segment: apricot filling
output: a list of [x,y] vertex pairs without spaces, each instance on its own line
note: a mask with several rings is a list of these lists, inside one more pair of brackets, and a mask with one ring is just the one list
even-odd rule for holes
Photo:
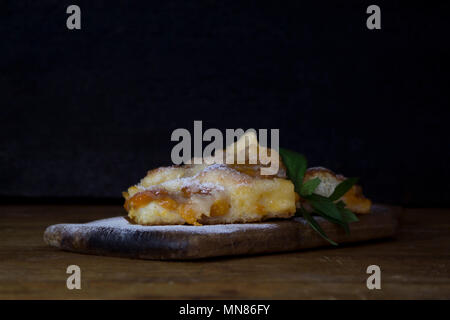
[[178,212],[183,219],[189,224],[194,225],[200,225],[197,221],[195,211],[190,205],[186,204],[181,204],[178,209]]
[[210,211],[210,215],[211,217],[222,216],[228,213],[230,206],[228,202],[224,200],[220,199],[221,200],[216,200],[211,206]]
[[[193,194],[205,196],[209,195],[211,191],[209,190],[193,190],[183,189],[181,194],[179,196],[181,201],[176,201],[166,190],[147,190],[137,193],[133,196],[127,199],[124,205],[125,209],[129,211],[131,209],[136,210],[147,205],[151,202],[155,202],[156,203],[166,210],[175,211],[189,224],[196,225],[200,225],[197,221],[197,211],[194,205],[189,201],[189,197]],[[216,199],[209,208],[210,217],[214,217],[226,215],[229,212],[230,206],[229,202],[223,199]]]
[[159,199],[167,199],[169,198],[167,192],[164,190],[147,190],[138,193],[133,196],[125,201],[124,208],[128,211],[131,209],[138,209],[141,207],[146,205],[152,201]]

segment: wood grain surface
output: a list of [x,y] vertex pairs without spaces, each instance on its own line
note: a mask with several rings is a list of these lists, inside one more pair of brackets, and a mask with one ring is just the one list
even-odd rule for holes
[[[44,239],[47,244],[64,250],[81,253],[158,260],[188,260],[213,257],[270,253],[291,251],[332,245],[312,229],[303,218],[298,217],[291,219],[279,219],[258,223],[209,225],[197,226],[183,225],[143,226],[131,223],[126,217],[121,216],[98,220],[84,224],[60,224],[49,226],[44,233]],[[401,207],[396,207],[376,204],[372,206],[371,214],[359,215],[359,221],[350,225],[350,234],[346,234],[342,228],[320,217],[315,217],[317,221],[328,236],[339,244],[357,242],[394,236],[397,228]]]
[[[82,223],[124,214],[120,206],[41,206],[0,206],[0,299],[223,299],[408,299],[425,298],[450,299],[450,209],[405,209],[397,237],[392,240],[372,241],[335,248],[314,249],[288,253],[207,259],[192,261],[154,261],[79,254],[57,250],[46,245],[41,237],[47,226],[63,222]],[[381,290],[368,290],[366,286],[366,268],[373,263],[381,267]],[[81,290],[67,290],[66,285],[66,268],[73,264],[81,266]]]

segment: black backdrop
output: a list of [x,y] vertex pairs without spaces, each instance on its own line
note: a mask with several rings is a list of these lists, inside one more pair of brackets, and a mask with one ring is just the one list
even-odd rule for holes
[[[152,167],[170,164],[171,131],[180,127],[192,129],[194,120],[203,120],[203,128],[280,128],[281,145],[305,153],[311,165],[322,165],[350,176],[360,176],[366,195],[377,201],[412,206],[450,206],[449,189],[448,67],[449,51],[449,7],[442,2],[415,4],[409,1],[377,1],[382,13],[382,30],[367,30],[366,25],[366,9],[373,1],[251,1],[46,1],[0,1],[0,196],[3,201],[76,200],[119,199],[121,191],[137,181]],[[82,14],[82,30],[70,31],[66,28],[66,7],[71,4],[79,4]]]

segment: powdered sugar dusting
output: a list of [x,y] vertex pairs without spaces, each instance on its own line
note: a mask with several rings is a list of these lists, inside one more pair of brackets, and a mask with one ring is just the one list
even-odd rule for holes
[[206,191],[209,190],[225,191],[224,187],[218,184],[213,183],[209,182],[199,182],[199,181],[192,178],[184,178],[182,184],[182,188],[187,187],[191,187]]
[[[121,231],[125,232],[131,230],[135,231],[160,232],[168,231],[173,232],[179,232],[197,234],[217,234],[230,233],[239,231],[276,229],[278,226],[274,223],[257,223],[235,224],[204,225],[200,226],[184,225],[172,225],[150,226],[139,225],[130,223],[125,217],[115,217],[106,219],[98,220],[84,224],[86,226],[91,226],[108,227],[113,228],[117,231]],[[84,225],[76,224],[68,224],[65,226],[73,226],[77,228]]]
[[227,170],[230,168],[225,164],[213,164],[208,166],[202,171],[205,172],[217,170]]

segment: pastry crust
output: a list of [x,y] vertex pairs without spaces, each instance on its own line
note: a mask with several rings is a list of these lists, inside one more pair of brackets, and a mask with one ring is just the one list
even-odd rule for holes
[[[126,200],[125,207],[131,220],[139,224],[151,225],[166,224],[182,224],[186,223],[194,225],[205,224],[240,223],[261,221],[271,218],[288,218],[294,215],[296,211],[294,185],[286,176],[286,171],[278,154],[271,154],[275,150],[265,149],[269,154],[278,157],[279,162],[278,171],[270,175],[261,175],[261,169],[269,166],[262,164],[258,158],[255,164],[250,163],[248,155],[248,147],[264,148],[258,145],[255,133],[250,133],[241,137],[236,143],[229,146],[223,153],[223,158],[233,150],[236,156],[240,151],[245,155],[243,164],[232,164],[214,163],[214,158],[202,159],[201,164],[192,164],[159,168],[149,171],[139,184],[131,187],[123,194]],[[249,143],[245,145],[245,138]]]
[[[296,212],[294,185],[290,180],[273,176],[269,177],[252,176],[251,173],[245,173],[248,167],[242,168],[220,164],[212,165],[201,165],[161,168],[152,171],[136,186],[131,187],[123,194],[126,200],[125,207],[128,211],[130,219],[139,224],[153,225],[162,224],[182,224],[186,223],[195,225],[204,224],[233,223],[240,223],[260,221],[271,218],[289,218]],[[152,185],[153,181],[160,183]]]

